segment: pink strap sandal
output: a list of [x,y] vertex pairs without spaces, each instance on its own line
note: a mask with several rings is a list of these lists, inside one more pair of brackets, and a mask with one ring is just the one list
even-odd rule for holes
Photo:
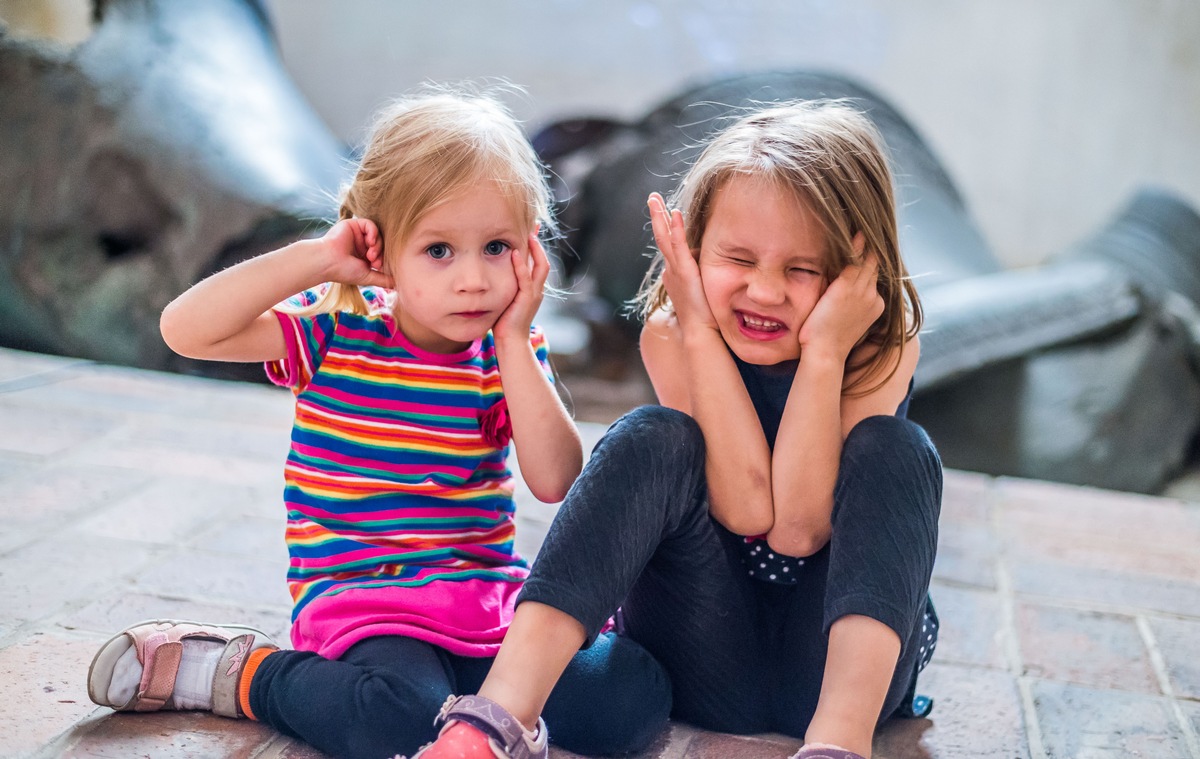
[[[435,725],[444,723],[441,734],[457,722],[463,722],[476,728],[487,736],[489,746],[496,759],[548,759],[548,730],[540,717],[535,731],[529,731],[503,707],[487,698],[475,695],[459,696],[450,696],[443,705],[435,720]],[[419,759],[432,747],[436,745],[436,741],[419,750],[411,759]]]
[[[218,663],[212,687],[213,712],[222,716],[237,718],[243,716],[238,705],[238,686],[241,673],[250,651],[266,647],[278,648],[267,634],[255,628],[237,625],[207,625],[195,622],[168,620],[148,620],[129,627],[106,642],[93,658],[88,675],[88,693],[93,702],[120,711],[155,711],[173,708],[170,702],[183,652],[184,640],[193,639],[216,641],[225,644]],[[111,703],[108,694],[117,662],[131,647],[136,648],[137,657],[143,668],[141,680],[136,693],[124,704]]]

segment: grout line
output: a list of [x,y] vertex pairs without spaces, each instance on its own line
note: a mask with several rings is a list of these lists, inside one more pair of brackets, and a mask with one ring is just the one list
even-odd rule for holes
[[1000,601],[1004,635],[1004,649],[1010,671],[1014,674],[1019,690],[1028,748],[1032,759],[1049,759],[1043,740],[1029,679],[1025,675],[1016,626],[1015,597],[1012,580],[1007,567],[1005,546],[1001,538],[1000,510],[1001,504],[993,489],[989,489],[990,511],[990,526],[997,545],[995,568],[998,596]]
[[1149,654],[1150,660],[1162,692],[1168,699],[1173,714],[1181,727],[1184,738],[1193,759],[1200,759],[1200,741],[1190,721],[1184,713],[1174,694],[1166,664],[1148,621],[1144,616],[1138,615],[1135,619],[1139,631]]
[[89,360],[76,360],[56,367],[7,380],[0,381],[0,394],[20,391],[53,384],[75,378],[79,374],[78,369],[95,364]]

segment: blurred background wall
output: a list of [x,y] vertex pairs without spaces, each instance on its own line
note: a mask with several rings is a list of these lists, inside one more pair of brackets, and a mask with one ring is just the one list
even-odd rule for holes
[[[909,0],[903,3],[880,0],[461,0],[443,3],[399,2],[395,0],[263,0],[276,28],[284,62],[311,103],[341,139],[355,143],[372,110],[385,98],[427,80],[503,77],[527,87],[529,97],[514,106],[532,129],[554,118],[586,114],[634,117],[693,80],[723,73],[778,67],[822,68],[853,75],[891,100],[925,135],[958,182],[991,245],[1010,267],[1036,263],[1095,228],[1142,182],[1159,182],[1200,206],[1200,3],[1190,0]],[[83,0],[0,0],[0,17],[16,31],[77,41],[87,35],[89,11]]]

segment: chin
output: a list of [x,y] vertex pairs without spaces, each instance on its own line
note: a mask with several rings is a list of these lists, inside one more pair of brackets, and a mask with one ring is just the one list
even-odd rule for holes
[[777,341],[761,341],[751,340],[739,334],[732,340],[725,336],[726,343],[737,357],[745,363],[757,365],[772,365],[799,359],[800,355],[799,345],[785,336]]

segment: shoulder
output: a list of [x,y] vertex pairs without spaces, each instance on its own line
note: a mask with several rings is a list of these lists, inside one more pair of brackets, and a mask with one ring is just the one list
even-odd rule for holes
[[690,394],[687,386],[686,359],[680,324],[673,313],[659,309],[648,316],[642,329],[639,342],[643,362],[660,404],[688,413],[690,413]]
[[919,336],[913,336],[900,345],[888,349],[877,346],[862,346],[852,354],[852,364],[866,363],[858,370],[848,373],[845,379],[841,413],[844,437],[860,421],[866,417],[880,415],[893,416],[907,395],[920,354]]

